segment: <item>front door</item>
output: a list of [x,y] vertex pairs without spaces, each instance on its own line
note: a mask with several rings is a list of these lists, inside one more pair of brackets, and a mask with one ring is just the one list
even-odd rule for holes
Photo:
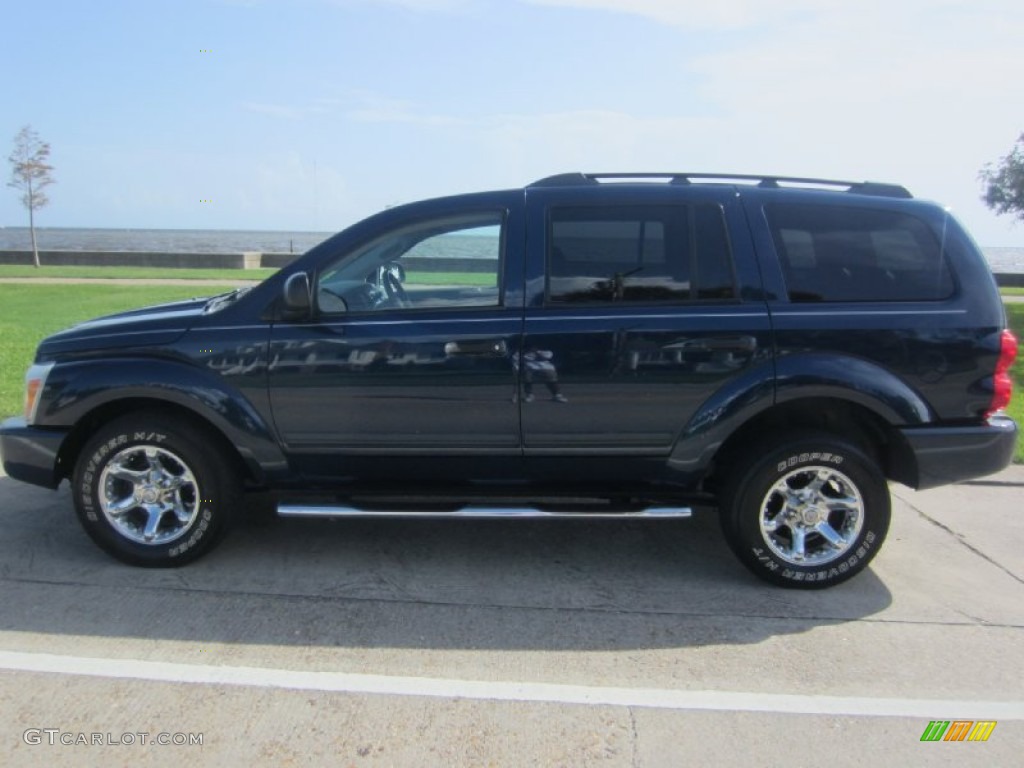
[[[376,236],[351,251],[327,259],[314,277],[314,319],[297,323],[280,322],[273,326],[270,345],[269,388],[276,426],[292,460],[305,475],[328,479],[402,477],[406,479],[443,480],[436,472],[451,473],[454,466],[471,482],[481,466],[496,466],[512,477],[520,473],[521,447],[515,361],[522,330],[522,306],[510,306],[506,296],[522,294],[507,284],[510,265],[521,257],[522,223],[514,208],[480,210],[422,216]],[[452,455],[466,456],[466,462],[450,462]]]

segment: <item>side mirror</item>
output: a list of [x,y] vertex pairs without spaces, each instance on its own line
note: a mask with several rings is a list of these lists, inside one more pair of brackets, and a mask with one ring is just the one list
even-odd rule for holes
[[283,286],[283,316],[288,319],[301,319],[309,316],[312,308],[312,301],[309,277],[306,272],[298,272],[288,277]]

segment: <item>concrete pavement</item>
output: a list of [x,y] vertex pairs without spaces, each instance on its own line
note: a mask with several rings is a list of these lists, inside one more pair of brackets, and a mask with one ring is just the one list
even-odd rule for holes
[[[7,765],[333,764],[342,765],[843,765],[880,764],[1017,765],[1024,745],[1024,527],[1024,466],[991,478],[919,494],[894,485],[894,525],[870,571],[833,590],[797,593],[760,584],[732,559],[710,513],[683,522],[343,521],[275,520],[259,508],[210,556],[182,570],[154,571],[124,567],[97,550],[76,525],[66,487],[55,493],[0,478],[0,763]],[[929,720],[997,720],[986,743],[920,743]],[[149,745],[159,733],[202,736],[202,744]],[[96,734],[103,744],[60,744]]]

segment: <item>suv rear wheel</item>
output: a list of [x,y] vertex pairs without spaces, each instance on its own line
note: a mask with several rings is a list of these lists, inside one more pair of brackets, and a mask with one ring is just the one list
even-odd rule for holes
[[828,587],[846,580],[865,569],[885,539],[890,519],[890,497],[885,478],[876,463],[854,445],[824,433],[804,433],[780,446],[763,446],[744,455],[728,482],[722,498],[721,521],[725,537],[737,556],[754,574],[767,581],[784,586],[809,589]]
[[154,567],[176,566],[191,562],[212,548],[224,534],[241,491],[237,475],[214,447],[207,434],[186,422],[159,414],[138,413],[121,418],[101,427],[83,447],[73,476],[73,494],[78,517],[88,535],[109,554],[129,564]]

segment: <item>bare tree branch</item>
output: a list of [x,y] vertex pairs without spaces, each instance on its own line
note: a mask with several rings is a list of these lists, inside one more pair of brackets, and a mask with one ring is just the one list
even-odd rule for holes
[[28,210],[34,263],[36,267],[40,266],[34,223],[34,212],[49,203],[49,199],[43,189],[56,182],[52,177],[53,166],[48,163],[51,145],[41,140],[37,132],[26,124],[16,135],[14,149],[8,159],[11,165],[11,179],[6,185],[22,192],[21,199],[22,203]]

